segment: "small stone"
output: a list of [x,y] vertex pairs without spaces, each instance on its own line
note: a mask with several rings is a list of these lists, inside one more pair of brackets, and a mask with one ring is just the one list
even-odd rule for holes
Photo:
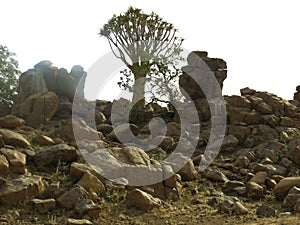
[[55,144],[54,140],[51,138],[47,136],[43,135],[41,135],[37,136],[34,140],[37,144],[44,146],[47,145],[45,146],[50,146]]
[[229,181],[229,179],[220,171],[206,171],[208,172],[204,172],[204,176],[208,179],[214,182],[221,182],[225,183]]
[[80,180],[77,184],[79,185],[89,192],[91,192],[89,193],[95,192],[99,194],[104,192],[105,191],[105,187],[101,181],[95,176],[89,172],[88,171],[84,173],[84,174]]
[[17,174],[25,174],[26,170],[26,155],[16,150],[6,148],[2,148],[1,150],[0,148],[0,154],[1,152],[5,156],[8,161],[10,166],[9,167],[11,172]]
[[68,221],[68,223],[66,224],[71,225],[92,225],[94,224],[90,221],[86,219],[73,219],[69,218]]
[[258,199],[256,200],[263,198],[264,194],[264,188],[258,184],[254,182],[248,182],[246,186],[246,189],[249,196],[254,199]]
[[234,202],[233,211],[235,215],[241,215],[248,214],[249,212],[249,210],[239,202]]
[[44,199],[46,200],[38,199],[33,199],[32,202],[35,210],[40,213],[46,213],[56,208],[56,203],[55,199]]
[[100,206],[96,205],[92,200],[88,199],[83,199],[78,202],[77,203],[75,207],[75,212],[79,214],[81,217],[86,214],[91,217],[96,217],[101,211],[101,210]]
[[4,155],[0,155],[0,177],[6,177],[8,175],[9,171],[9,163]]
[[294,207],[294,212],[296,213],[300,213],[300,200],[298,199]]
[[269,177],[266,181],[266,185],[269,190],[273,190],[275,187],[277,183],[276,182],[274,179],[269,179]]
[[293,208],[298,200],[300,199],[300,194],[288,194],[285,198],[282,205],[284,206],[282,207],[289,208]]
[[256,92],[256,90],[252,89],[248,88],[250,87],[245,87],[247,88],[240,89],[240,92],[242,96],[249,95],[254,95]]
[[62,207],[68,209],[73,209],[80,200],[87,196],[88,196],[88,194],[85,189],[84,189],[81,187],[76,187],[71,190],[65,193],[57,199],[57,203]]
[[154,208],[160,207],[161,203],[161,200],[157,198],[155,198],[149,194],[138,189],[134,189],[127,194],[127,203],[128,201],[129,205],[132,205],[139,209],[143,211],[148,211],[153,209]]
[[267,177],[268,173],[267,175],[267,172],[257,172],[254,176],[254,177],[250,179],[250,182],[254,182],[261,185],[265,184]]
[[277,211],[275,211],[277,210],[273,208],[268,206],[263,205],[263,206],[258,207],[256,211],[256,215],[259,217],[272,217],[276,216]]

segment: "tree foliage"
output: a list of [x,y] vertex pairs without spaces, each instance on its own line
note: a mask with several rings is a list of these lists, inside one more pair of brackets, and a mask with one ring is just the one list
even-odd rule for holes
[[8,48],[6,46],[0,45],[0,83],[1,87],[0,92],[0,103],[2,103],[10,105],[13,103],[15,96],[17,93],[18,76],[20,75],[20,72],[18,68],[18,63],[16,59],[14,57],[16,56],[15,53],[10,52]]
[[[172,24],[165,21],[163,19],[153,12],[149,14],[143,13],[141,9],[130,7],[124,14],[114,15],[103,27],[100,31],[100,35],[105,37],[108,39],[110,46],[116,57],[123,61],[129,70],[122,71],[124,76],[119,85],[130,88],[130,79],[129,75],[133,74],[131,89],[133,92],[133,103],[138,99],[142,99],[139,103],[139,108],[143,107],[145,103],[145,88],[146,80],[153,80],[152,85],[160,82],[164,82],[169,80],[173,80],[173,74],[170,70],[166,70],[166,65],[173,65],[173,62],[180,59],[181,46],[183,39],[177,36],[177,31]],[[164,80],[163,75],[166,79]]]

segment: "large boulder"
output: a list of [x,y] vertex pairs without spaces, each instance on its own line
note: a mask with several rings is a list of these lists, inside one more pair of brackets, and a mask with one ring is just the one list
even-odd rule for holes
[[39,94],[34,94],[25,99],[23,102],[14,106],[12,113],[25,119],[26,123],[27,124],[31,126],[36,127],[41,124],[45,122],[50,120],[58,110],[58,106],[59,100],[57,95],[53,92],[49,92],[45,93]]
[[[208,97],[204,93],[202,89],[204,85],[208,87],[207,89],[211,97],[222,93],[217,93],[214,84],[216,80],[222,90],[224,81],[227,77],[227,66],[225,61],[221,59],[214,58],[210,58],[207,56],[207,52],[198,51],[194,51],[189,54],[187,60],[189,65],[183,68],[184,73],[179,77],[179,85],[186,91],[182,93],[187,97],[189,96],[192,100]],[[201,73],[207,73],[212,72],[208,75],[211,75],[215,76],[210,79],[205,79],[205,81],[201,78],[203,74]],[[193,78],[187,74],[196,73],[199,75],[199,81],[195,82]],[[204,84],[200,88],[198,83]]]

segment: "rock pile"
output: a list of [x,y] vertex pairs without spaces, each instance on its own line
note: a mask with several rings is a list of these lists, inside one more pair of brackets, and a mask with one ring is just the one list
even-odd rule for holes
[[83,97],[83,90],[86,73],[81,66],[77,65],[72,68],[69,74],[66,69],[54,67],[50,61],[45,60],[35,65],[34,68],[22,73],[19,80],[18,95],[17,99],[12,109],[12,114],[22,117],[27,122],[25,123],[33,127],[38,127],[39,125],[51,120],[52,117],[57,113],[61,113],[66,110],[64,109],[67,105],[68,109],[68,113],[70,113],[71,103],[77,90],[78,96]]
[[[198,111],[193,112],[192,102],[187,101],[181,104],[181,108],[174,112],[160,106],[153,107],[152,117],[158,115],[166,120],[166,133],[152,138],[150,130],[160,130],[158,124],[152,122],[151,126],[143,124],[124,123],[123,113],[129,102],[123,99],[113,101],[118,109],[116,115],[111,115],[112,102],[99,100],[96,102],[95,113],[88,107],[88,103],[85,99],[73,108],[79,115],[78,121],[71,121],[70,116],[75,87],[85,75],[81,67],[75,66],[70,73],[63,69],[57,69],[48,61],[42,61],[32,69],[23,74],[20,81],[20,95],[13,111],[14,115],[10,115],[0,118],[0,204],[9,206],[30,205],[34,211],[40,214],[50,214],[54,211],[70,212],[67,224],[89,224],[103,212],[103,205],[106,201],[117,202],[125,200],[126,205],[144,211],[150,211],[155,208],[166,208],[182,197],[184,190],[190,190],[194,198],[191,204],[215,209],[220,213],[232,215],[241,215],[253,213],[246,204],[250,202],[264,201],[267,196],[282,202],[282,209],[264,205],[257,207],[254,213],[259,217],[276,216],[281,211],[293,211],[300,214],[300,182],[299,177],[300,155],[300,111],[296,93],[294,101],[287,101],[273,94],[258,91],[248,88],[241,89],[241,96],[224,96],[227,113],[226,133],[218,157],[207,169],[201,172],[197,171],[200,160],[205,160],[204,152],[210,137],[212,112],[202,89],[184,73],[180,79],[180,85],[186,89]],[[208,58],[206,52],[195,52],[189,56],[186,71],[198,71],[200,76],[202,61],[192,55],[199,56],[212,72],[207,73],[221,86],[218,90],[220,92],[227,73],[225,60]],[[190,132],[181,132],[180,115],[192,123],[194,128],[201,127],[198,137],[194,137]],[[154,176],[161,178],[160,182],[143,186],[132,186],[133,181]],[[199,139],[192,159],[187,158],[183,153],[188,150],[195,139]],[[172,153],[177,162],[185,162],[183,168],[176,163],[161,161]],[[142,140],[160,141],[159,146],[147,151],[151,144]],[[208,82],[208,94],[213,100],[216,90]],[[198,185],[207,188],[205,197],[207,201],[203,203],[203,196],[199,192]],[[99,165],[87,163],[86,155],[95,160],[100,157]],[[80,130],[81,140],[76,142],[72,129]],[[131,176],[134,167],[140,168],[139,176]],[[180,146],[181,153],[173,152],[180,141],[185,144]],[[140,142],[132,144],[135,137],[140,138]],[[95,128],[88,122],[92,120],[97,124]],[[38,127],[42,120],[45,126]],[[106,175],[115,176],[109,180]],[[129,131],[134,134],[128,138]],[[59,86],[65,82],[66,87]],[[123,136],[126,143],[122,142]],[[199,116],[200,120],[194,120]]]

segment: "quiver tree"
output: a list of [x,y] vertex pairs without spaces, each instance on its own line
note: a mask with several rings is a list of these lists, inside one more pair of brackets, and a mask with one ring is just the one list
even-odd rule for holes
[[150,71],[158,69],[157,65],[166,64],[164,65],[172,64],[175,60],[180,59],[181,46],[183,39],[176,36],[177,31],[172,24],[165,21],[153,12],[150,14],[146,14],[141,11],[141,9],[130,7],[125,13],[118,16],[114,15],[103,27],[100,31],[100,35],[106,37],[115,56],[123,61],[126,66],[130,69],[134,77],[133,94],[133,102],[139,111],[145,107],[145,88],[146,76],[151,75]]

